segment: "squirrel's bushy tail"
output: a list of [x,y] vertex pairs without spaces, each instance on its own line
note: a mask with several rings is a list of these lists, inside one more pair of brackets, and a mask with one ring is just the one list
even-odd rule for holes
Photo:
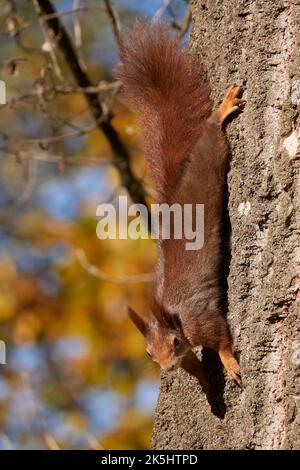
[[209,95],[210,90],[201,72],[199,63],[189,55],[186,49],[180,45],[178,39],[171,37],[167,25],[157,22],[148,23],[138,20],[132,30],[127,33],[121,42],[121,62],[118,69],[118,77],[121,81],[127,99],[140,118],[143,128],[145,151],[158,192],[166,194],[169,188],[173,188],[182,173],[185,162],[201,134],[203,123],[211,111],[212,105]]

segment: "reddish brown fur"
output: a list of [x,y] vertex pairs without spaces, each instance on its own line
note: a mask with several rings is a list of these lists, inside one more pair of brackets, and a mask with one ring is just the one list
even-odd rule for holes
[[146,337],[148,353],[167,371],[180,366],[197,377],[207,390],[206,382],[201,364],[191,352],[191,348],[201,345],[217,351],[231,378],[240,383],[238,364],[234,357],[229,330],[222,309],[222,294],[220,282],[220,268],[222,256],[222,242],[221,235],[225,180],[227,161],[227,144],[221,127],[222,121],[244,101],[237,98],[241,87],[234,86],[227,94],[220,108],[212,113],[208,86],[199,74],[200,67],[179,44],[177,39],[170,38],[166,26],[159,24],[146,24],[139,21],[122,43],[119,77],[123,84],[126,97],[137,112],[143,125],[146,155],[158,191],[159,202],[186,204],[205,204],[204,247],[200,250],[188,251],[185,246],[187,239],[159,240],[158,245],[158,255],[155,299],[150,320],[141,326],[141,318],[131,310],[130,316]]
[[154,23],[150,24],[137,21],[134,28],[124,38],[121,48],[121,63],[118,70],[118,75],[123,85],[126,98],[138,114],[144,130],[144,145],[150,169],[159,193],[159,198],[165,201],[172,192],[183,170],[184,165],[201,134],[204,120],[209,116],[212,108],[212,103],[209,97],[209,87],[204,81],[199,64],[181,47],[177,38],[171,38],[167,26],[160,23]]

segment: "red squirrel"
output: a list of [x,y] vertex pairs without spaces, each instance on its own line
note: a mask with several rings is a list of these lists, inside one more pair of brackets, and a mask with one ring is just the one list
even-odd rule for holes
[[220,106],[213,112],[209,86],[205,80],[199,64],[184,48],[176,37],[171,36],[166,25],[158,22],[148,23],[138,20],[133,28],[121,41],[120,51],[121,61],[117,72],[126,98],[136,112],[142,124],[144,147],[149,168],[156,187],[158,203],[204,204],[204,244],[202,250],[185,250],[185,239],[158,240],[158,249],[155,286],[152,309],[148,318],[144,318],[129,307],[129,316],[146,339],[148,355],[166,372],[181,367],[198,379],[204,390],[208,393],[208,384],[202,363],[193,352],[193,348],[200,346],[213,349],[218,353],[230,379],[241,385],[241,375],[239,365],[235,357],[230,333],[222,305],[221,273],[222,243],[221,230],[226,178],[228,147],[222,125],[225,119],[246,102],[239,97],[242,87],[234,85],[230,88]]

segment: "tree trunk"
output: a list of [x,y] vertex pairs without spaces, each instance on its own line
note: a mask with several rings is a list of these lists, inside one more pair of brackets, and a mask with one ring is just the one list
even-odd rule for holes
[[230,169],[228,176],[229,198],[228,206],[232,232],[232,240],[228,295],[228,318],[242,371],[243,383],[242,390],[228,381],[214,354],[205,354],[204,360],[214,383],[217,404],[214,413],[209,413],[196,381],[182,370],[162,376],[160,392],[152,441],[153,449],[300,449],[300,236],[300,173],[299,169],[300,103],[300,1],[248,0],[192,0],[193,27],[191,37],[191,48],[203,63],[207,71],[215,104],[219,103],[227,88],[234,83],[242,84],[247,102],[244,110],[227,125],[227,133],[231,148]]

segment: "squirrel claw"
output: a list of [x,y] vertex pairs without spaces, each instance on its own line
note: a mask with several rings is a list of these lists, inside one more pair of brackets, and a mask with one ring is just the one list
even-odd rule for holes
[[230,380],[234,381],[235,383],[241,387],[242,387],[241,372],[239,365],[236,359],[234,358],[230,358],[225,366],[226,369]]
[[205,396],[205,402],[208,412],[211,413],[212,411],[212,407],[206,394]]
[[225,348],[219,351],[219,355],[222,362],[228,374],[229,378],[229,379],[235,381],[241,388],[242,386],[241,373],[240,367],[234,355],[233,350],[231,345],[230,345]]
[[242,90],[241,86],[234,84],[227,92],[219,108],[219,111],[221,123],[232,113],[237,110],[246,103],[246,100],[239,98],[238,97]]
[[238,386],[242,388],[242,383],[241,376],[239,374],[232,372],[234,373],[228,373],[229,377],[229,379],[235,382]]

